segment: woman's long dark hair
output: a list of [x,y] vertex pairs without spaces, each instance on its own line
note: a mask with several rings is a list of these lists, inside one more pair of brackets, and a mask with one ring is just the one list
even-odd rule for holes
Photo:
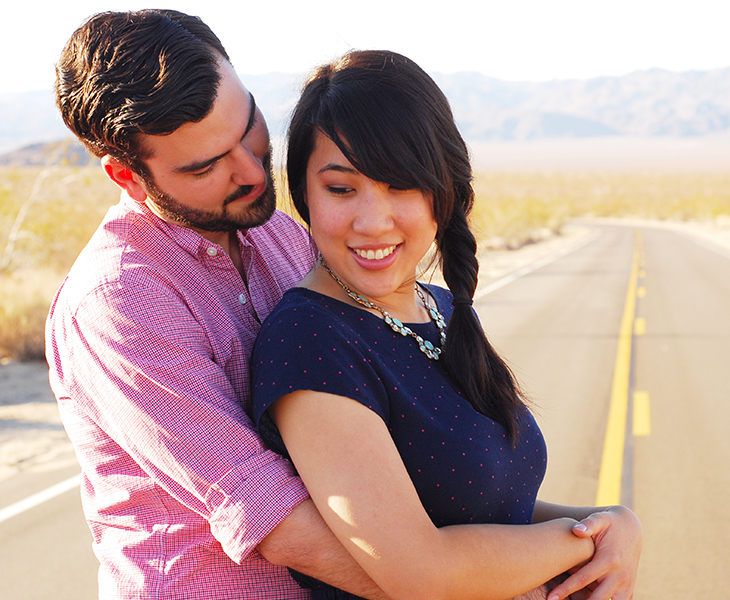
[[433,80],[417,65],[402,55],[386,51],[352,51],[337,61],[319,68],[306,83],[290,124],[287,165],[289,187],[295,207],[305,222],[310,223],[306,200],[306,171],[318,131],[324,133],[335,143],[352,165],[369,178],[403,189],[418,189],[432,197],[434,217],[438,225],[437,242],[444,278],[455,300],[441,359],[448,373],[477,411],[502,424],[513,442],[517,440],[517,420],[525,405],[521,391],[510,369],[490,344],[470,304],[477,286],[478,264],[476,255],[477,243],[466,221],[474,203],[471,167],[468,150],[455,124],[448,101]]

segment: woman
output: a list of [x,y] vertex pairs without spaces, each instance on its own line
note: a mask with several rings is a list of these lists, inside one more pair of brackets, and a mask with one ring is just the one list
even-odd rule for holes
[[[546,461],[543,438],[508,367],[490,345],[471,306],[477,279],[476,243],[466,220],[474,201],[468,153],[441,90],[416,64],[393,52],[351,52],[339,61],[319,69],[305,86],[289,130],[288,183],[297,210],[310,227],[322,259],[298,286],[289,292],[264,324],[253,359],[255,417],[265,440],[276,450],[291,457],[325,521],[366,572],[391,598],[509,598],[537,587],[561,573],[586,564],[550,594],[560,598],[588,586],[594,599],[630,599],[640,550],[640,524],[628,508],[573,508],[535,502]],[[435,240],[448,290],[416,283],[416,268]],[[319,597],[349,597],[324,587]],[[318,587],[317,582],[301,577],[302,584]]]

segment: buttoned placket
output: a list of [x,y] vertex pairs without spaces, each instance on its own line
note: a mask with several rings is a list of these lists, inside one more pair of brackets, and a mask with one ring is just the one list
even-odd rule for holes
[[[245,277],[240,276],[231,259],[222,249],[215,245],[211,245],[205,248],[205,254],[212,259],[224,260],[224,268],[227,270],[233,270],[239,277],[243,290],[238,294],[237,301],[252,318],[260,324],[262,323],[250,298],[250,292]],[[250,252],[244,252],[245,246],[241,246],[242,259],[244,266],[244,271],[247,267],[247,265],[250,261],[250,257],[245,256]]]
[[[239,238],[239,246],[241,254],[241,258],[244,272],[249,274],[252,258],[252,249],[246,240]],[[252,298],[251,299],[250,284],[247,278],[243,278],[246,294],[239,295],[239,301],[242,305],[248,303],[251,313],[258,323],[262,324],[260,319]],[[248,299],[246,296],[247,293]]]

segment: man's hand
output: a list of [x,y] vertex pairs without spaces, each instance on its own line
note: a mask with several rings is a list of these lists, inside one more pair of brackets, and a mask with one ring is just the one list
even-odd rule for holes
[[622,506],[615,506],[594,513],[581,521],[573,527],[573,532],[577,537],[593,539],[596,548],[593,558],[585,565],[575,570],[568,578],[553,589],[548,596],[548,600],[561,600],[580,590],[589,590],[589,599],[594,600],[632,600],[642,545],[642,529],[640,521],[632,511]]
[[[510,600],[546,600],[550,592],[558,585],[568,578],[570,574],[566,573],[557,577],[543,585],[522,595],[515,597]],[[590,596],[590,591],[586,589],[575,592],[566,598],[566,600],[587,600]]]
[[[569,573],[565,573],[554,578],[550,581],[537,588],[519,596],[515,597],[510,600],[546,600],[552,590],[567,579],[570,575]],[[590,597],[590,589],[586,588],[586,589],[576,591],[566,598],[566,600],[588,600]]]

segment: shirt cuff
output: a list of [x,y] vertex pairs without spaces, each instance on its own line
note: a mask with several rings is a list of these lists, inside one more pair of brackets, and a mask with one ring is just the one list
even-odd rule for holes
[[253,549],[281,522],[290,514],[293,508],[309,497],[308,492],[288,461],[268,450],[254,456],[244,464],[226,474],[223,478],[211,486],[206,497],[206,504],[210,512],[208,519],[213,536],[220,542],[224,551],[231,559],[240,564]]

